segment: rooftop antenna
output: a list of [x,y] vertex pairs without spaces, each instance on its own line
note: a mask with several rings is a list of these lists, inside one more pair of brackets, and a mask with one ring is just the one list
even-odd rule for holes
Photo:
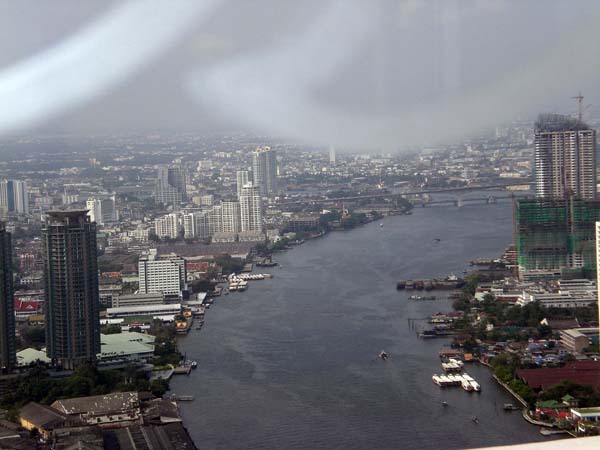
[[583,113],[582,105],[582,102],[584,98],[581,93],[580,91],[579,94],[576,96],[575,96],[571,98],[577,100],[578,104],[578,119],[581,123],[582,119]]

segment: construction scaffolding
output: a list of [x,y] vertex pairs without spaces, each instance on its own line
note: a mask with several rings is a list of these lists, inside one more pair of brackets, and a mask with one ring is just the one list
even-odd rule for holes
[[520,270],[538,270],[581,269],[588,276],[595,275],[596,266],[595,243],[595,222],[600,220],[600,201],[594,200],[585,200],[574,198],[552,200],[537,198],[535,199],[523,199],[516,202],[515,209],[515,238],[518,256],[518,262]]

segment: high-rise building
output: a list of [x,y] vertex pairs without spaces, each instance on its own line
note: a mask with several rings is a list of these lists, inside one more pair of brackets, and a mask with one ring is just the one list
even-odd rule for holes
[[592,200],[596,198],[596,131],[591,129],[584,123],[579,120],[567,116],[552,114],[544,114],[539,116],[535,126],[535,172],[536,196],[540,198],[552,199],[562,199],[572,196],[576,198]]
[[276,151],[267,146],[263,147],[259,147],[252,153],[253,163],[253,179],[254,185],[259,187],[261,197],[262,196],[267,196],[277,191],[277,162]]
[[[597,268],[600,268],[600,221],[595,222],[595,229],[596,265]],[[600,303],[600,270],[597,270],[596,279],[596,286],[598,295],[597,298]],[[600,324],[600,306],[598,309],[599,321],[598,323]],[[600,341],[600,335],[599,337],[599,343]],[[600,332],[600,327],[599,330]]]
[[222,232],[223,226],[222,205],[218,204],[220,205],[215,205],[210,209],[208,218],[209,222],[209,231],[210,235]]
[[248,183],[249,181],[249,172],[246,170],[240,170],[236,172],[236,185],[237,195],[238,201],[240,196],[242,187]]
[[29,214],[29,195],[26,181],[12,180],[13,185],[14,205],[14,211],[18,214]]
[[336,164],[336,150],[334,146],[332,145],[330,145],[329,150],[329,161],[332,165]]
[[4,222],[0,222],[0,372],[5,373],[9,372],[16,366],[15,329],[15,322],[13,298],[13,280],[11,235],[6,231]]
[[241,232],[250,231],[262,231],[262,210],[261,197],[259,187],[252,184],[253,183],[249,183],[242,188],[240,199],[241,227]]
[[156,249],[151,249],[148,253],[144,254],[140,257],[138,265],[139,281],[139,294],[161,293],[167,296],[179,296],[184,288],[186,275],[185,268],[185,260],[175,255],[168,255],[165,257],[159,257]]
[[44,260],[46,307],[46,343],[48,357],[63,368],[72,369],[86,362],[93,362],[100,351],[99,295],[96,232],[96,224],[91,222],[86,210],[73,210],[69,211],[48,211],[42,227],[42,238],[44,250]]
[[88,211],[88,216],[90,217],[90,221],[98,224],[102,224],[102,205],[100,199],[91,198],[86,201],[86,207]]
[[533,270],[545,270],[554,271],[562,269],[576,269],[583,270],[583,275],[590,276],[596,269],[595,242],[595,222],[600,220],[600,200],[568,199],[519,199],[515,205],[515,232],[519,269],[521,273]]
[[237,201],[224,201],[221,203],[222,223],[222,232],[227,233],[239,233],[241,230],[241,222],[240,203]]
[[155,202],[166,205],[176,205],[186,200],[186,179],[184,171],[181,167],[173,166],[175,167],[160,167],[158,170],[157,179],[155,189]]
[[23,214],[29,214],[29,204],[28,191],[26,182],[18,180],[2,180],[0,183],[0,211],[4,214],[10,213]]
[[175,213],[171,213],[159,218],[155,219],[154,225],[155,227],[155,233],[158,237],[163,238],[177,239],[179,235],[180,227],[179,219],[179,215]]

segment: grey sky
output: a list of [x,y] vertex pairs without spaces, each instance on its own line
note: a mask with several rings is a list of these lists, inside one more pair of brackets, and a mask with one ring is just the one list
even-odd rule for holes
[[[4,96],[2,74],[34,58],[36,71],[47,58],[48,52],[129,6],[145,11],[139,20],[129,17],[131,39],[117,40],[106,59],[98,42],[86,47],[82,55],[97,63],[109,60],[110,69],[85,71],[85,63],[64,66],[66,82],[56,84],[47,112],[36,114],[9,101],[14,116],[25,118],[14,126],[0,127],[5,133],[61,132],[96,133],[159,130],[210,132],[245,130],[342,145],[392,148],[441,142],[512,119],[530,118],[540,111],[573,112],[576,104],[569,98],[581,90],[592,105],[588,112],[599,111],[600,47],[600,4],[596,1],[508,0],[372,1],[311,1],[289,2],[277,0],[230,1],[214,0],[201,8],[203,1],[91,2],[40,0],[36,1],[0,1],[0,102]],[[79,74],[85,88],[75,101],[61,101],[77,91]],[[41,90],[29,89],[39,95],[46,85],[42,76]],[[27,99],[33,109],[40,99]]]

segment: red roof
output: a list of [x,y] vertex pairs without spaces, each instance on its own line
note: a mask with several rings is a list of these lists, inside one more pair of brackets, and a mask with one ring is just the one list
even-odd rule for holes
[[39,310],[41,302],[35,301],[27,301],[18,299],[14,299],[14,308],[15,312],[36,312]]
[[517,376],[532,388],[545,390],[549,387],[557,384],[564,380],[568,380],[579,384],[600,387],[600,361],[573,361],[567,363],[564,367],[558,368],[522,369],[517,370]]

